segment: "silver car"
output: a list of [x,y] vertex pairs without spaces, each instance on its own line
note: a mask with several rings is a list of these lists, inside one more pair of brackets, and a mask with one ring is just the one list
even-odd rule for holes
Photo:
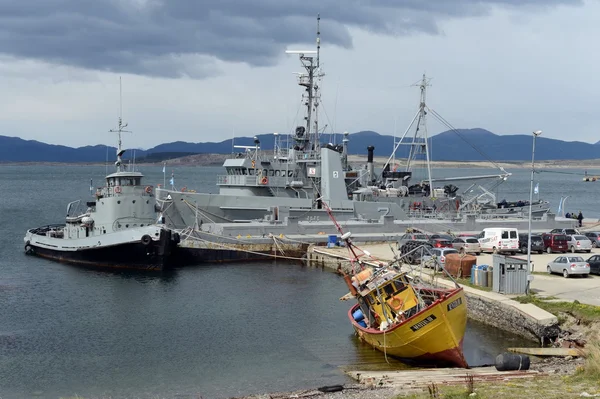
[[600,233],[598,232],[587,232],[583,234],[592,241],[592,246],[593,248],[600,247]]
[[573,235],[567,236],[568,240],[567,242],[568,248],[572,253],[579,252],[585,252],[590,253],[592,249],[592,243],[590,239],[584,235]]
[[454,253],[458,253],[457,249],[451,248],[433,248],[428,250],[432,255],[423,255],[422,260],[423,264],[427,267],[435,268],[435,270],[439,270],[445,267],[445,261],[448,254]]
[[548,263],[547,268],[547,272],[551,274],[554,273],[560,273],[566,278],[572,275],[582,275],[586,278],[590,272],[590,265],[582,257],[578,256],[559,256],[552,262]]
[[472,237],[458,237],[452,240],[452,244],[453,248],[457,250],[461,253],[473,253],[480,256],[481,250],[481,246],[479,242],[476,238]]

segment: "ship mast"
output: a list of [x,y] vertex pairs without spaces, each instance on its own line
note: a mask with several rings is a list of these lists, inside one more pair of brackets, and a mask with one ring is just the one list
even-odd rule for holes
[[[433,196],[433,189],[431,171],[428,131],[427,132],[426,117],[427,113],[426,108],[426,91],[430,84],[424,73],[422,79],[417,85],[420,87],[420,99],[419,110],[417,114],[417,125],[410,148],[409,155],[407,161],[406,171],[411,171],[411,163],[417,155],[425,153],[427,169],[427,176],[430,190],[428,195]],[[422,137],[423,142],[419,141]],[[422,130],[422,134],[418,133]]]
[[317,146],[320,144],[319,138],[318,117],[318,109],[320,101],[320,84],[323,76],[320,69],[320,13],[317,16],[317,28],[316,41],[317,49],[315,70],[317,75],[312,78],[317,80],[314,83],[313,90],[314,124],[314,137],[315,149],[318,150]]
[[110,129],[109,132],[113,133],[117,133],[118,137],[118,146],[116,151],[117,159],[115,163],[116,168],[118,173],[123,171],[122,160],[122,155],[126,152],[122,148],[122,133],[127,132],[132,132],[130,131],[124,130],[128,125],[127,123],[123,124],[122,119],[122,91],[121,76],[119,79],[120,90],[119,97],[120,97],[119,102],[119,111],[118,124],[117,129]]
[[298,54],[302,65],[306,72],[304,73],[298,73],[298,84],[306,89],[303,95],[303,104],[306,108],[305,123],[304,132],[296,130],[296,140],[304,143],[301,150],[308,151],[318,151],[320,146],[319,137],[318,108],[320,104],[320,83],[323,76],[320,69],[320,14],[317,17],[317,34],[316,41],[317,49],[304,51],[296,50],[287,50],[286,54]]

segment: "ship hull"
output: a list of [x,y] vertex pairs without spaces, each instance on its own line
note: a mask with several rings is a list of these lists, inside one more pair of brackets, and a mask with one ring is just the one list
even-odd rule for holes
[[420,365],[429,365],[433,363],[440,366],[455,366],[467,368],[468,366],[462,351],[463,339],[466,330],[467,316],[466,298],[463,289],[461,288],[454,291],[443,299],[439,300],[405,321],[384,332],[374,329],[362,327],[354,319],[352,315],[359,308],[358,304],[351,308],[348,315],[353,326],[360,339],[389,356]]
[[180,265],[192,265],[204,263],[226,263],[241,262],[264,261],[283,259],[300,259],[306,252],[308,248],[308,244],[261,243],[255,244],[248,243],[234,244],[230,243],[224,244],[216,242],[201,242],[190,240],[184,240],[179,244],[173,261]]
[[[292,198],[240,196],[157,190],[162,202],[162,213],[168,226],[178,230],[193,226],[228,224],[236,223],[241,226],[258,221],[286,224],[286,219],[290,221],[308,223],[306,233],[312,224],[327,223],[333,226],[326,211],[315,206],[314,202],[308,199]],[[522,229],[527,228],[528,218],[523,216],[522,212],[510,212],[506,209],[498,209],[494,212],[483,214],[478,217],[457,216],[456,211],[443,213],[443,209],[438,207],[439,214],[429,214],[416,211],[410,209],[411,200],[404,198],[379,197],[377,201],[356,201],[348,200],[328,202],[334,217],[338,222],[357,221],[370,222],[380,220],[384,217],[393,221],[396,226],[390,229],[377,229],[381,233],[391,233],[407,227],[411,227],[429,231],[434,223],[447,225],[456,231],[480,231],[491,224],[495,227],[504,226]],[[532,227],[537,230],[573,227],[573,220],[560,220],[554,217],[546,219],[542,218],[548,207],[540,207],[532,212],[534,216]],[[297,225],[277,233],[294,234],[300,232]]]
[[[130,231],[118,232],[104,235],[100,237],[88,237],[80,239],[65,239],[42,236],[32,233],[35,229],[29,231],[25,237],[25,254],[37,256],[59,262],[91,268],[106,269],[119,269],[149,271],[162,271],[173,266],[173,257],[176,252],[177,241],[170,230],[148,226],[148,228],[141,228]],[[140,238],[147,234],[153,238],[149,242],[144,242]]]

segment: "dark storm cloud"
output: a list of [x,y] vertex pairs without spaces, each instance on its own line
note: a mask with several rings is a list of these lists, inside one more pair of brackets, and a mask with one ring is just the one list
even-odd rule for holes
[[[213,57],[226,61],[243,62],[256,66],[273,65],[290,43],[313,43],[315,35],[315,15],[320,12],[322,19],[321,31],[324,42],[350,48],[353,43],[347,27],[355,27],[387,35],[401,35],[417,32],[438,33],[437,22],[442,19],[484,15],[495,5],[522,8],[538,7],[545,8],[561,5],[582,5],[582,0],[312,0],[84,0],[0,0],[0,53],[19,58],[27,58],[89,69],[168,77],[189,76],[199,78],[216,73]],[[200,60],[193,56],[202,56]]]

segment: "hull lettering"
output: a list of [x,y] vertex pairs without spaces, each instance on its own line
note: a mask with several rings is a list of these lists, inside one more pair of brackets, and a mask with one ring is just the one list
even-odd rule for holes
[[410,329],[414,331],[415,332],[422,328],[436,319],[436,317],[432,314],[431,314],[421,321],[411,326]]
[[462,304],[462,298],[459,298],[455,300],[447,305],[447,310],[450,311],[456,308]]

